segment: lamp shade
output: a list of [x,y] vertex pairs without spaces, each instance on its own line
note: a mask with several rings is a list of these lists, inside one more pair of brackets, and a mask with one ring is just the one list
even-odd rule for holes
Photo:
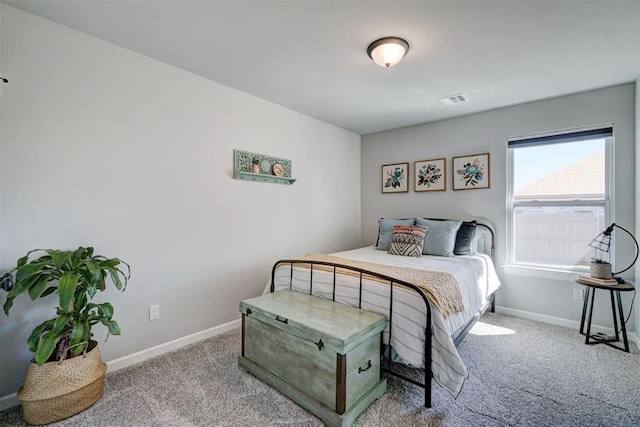
[[640,247],[635,237],[626,229],[614,223],[612,223],[607,229],[594,238],[588,246],[592,247],[599,251],[609,252],[612,244],[611,237],[614,228],[618,228],[628,234],[631,238],[635,246],[635,255],[634,259],[630,265],[622,270],[612,273],[615,279],[617,279],[619,283],[624,283],[624,279],[616,277],[615,276],[628,270],[635,264],[640,253]]
[[597,251],[610,252],[611,242],[611,234],[615,225],[614,223],[606,229],[606,230],[602,232],[591,241],[588,246],[589,246],[597,250]]
[[388,68],[400,62],[408,51],[409,47],[408,42],[403,39],[396,37],[384,37],[386,38],[379,39],[370,44],[367,50],[369,57],[377,64],[383,67]]

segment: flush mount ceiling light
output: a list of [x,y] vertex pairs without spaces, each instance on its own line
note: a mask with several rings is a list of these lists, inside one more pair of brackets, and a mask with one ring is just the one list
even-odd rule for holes
[[388,68],[400,62],[409,50],[409,45],[407,41],[401,38],[395,37],[386,37],[377,40],[370,44],[367,50],[368,56],[378,65]]

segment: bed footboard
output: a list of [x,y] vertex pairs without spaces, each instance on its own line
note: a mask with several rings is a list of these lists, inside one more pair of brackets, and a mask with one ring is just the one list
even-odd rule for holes
[[415,293],[421,298],[424,304],[426,316],[424,333],[425,337],[424,359],[425,373],[423,382],[417,381],[393,370],[391,357],[384,357],[384,349],[381,350],[381,358],[385,360],[381,363],[382,371],[420,387],[424,389],[425,397],[425,407],[431,408],[431,391],[432,335],[431,308],[428,299],[421,289],[410,283],[381,274],[355,267],[332,262],[305,260],[280,260],[273,265],[271,278],[270,291],[274,293],[275,289],[276,270],[281,266],[288,265],[290,270],[289,289],[293,291],[293,278],[294,266],[307,268],[310,274],[309,285],[309,294],[313,296],[313,281],[314,271],[329,272],[332,276],[332,300],[335,301],[336,294],[338,270],[347,271],[357,278],[359,283],[358,290],[358,308],[362,308],[363,284],[363,278],[374,278],[378,281],[382,281],[389,284],[388,335],[388,342],[392,343],[393,325],[393,317],[394,291],[398,286]]

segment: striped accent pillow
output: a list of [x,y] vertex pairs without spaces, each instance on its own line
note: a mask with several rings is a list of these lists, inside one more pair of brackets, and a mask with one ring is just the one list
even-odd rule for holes
[[400,225],[395,225],[393,228],[393,233],[390,248],[388,254],[412,257],[421,257],[426,233],[429,227],[417,225],[412,226]]

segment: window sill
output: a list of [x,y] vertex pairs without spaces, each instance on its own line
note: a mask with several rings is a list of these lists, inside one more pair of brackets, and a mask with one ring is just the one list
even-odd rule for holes
[[552,280],[567,281],[573,282],[579,274],[588,274],[588,272],[558,270],[546,268],[506,264],[502,266],[504,273],[510,274],[533,277],[548,279]]

